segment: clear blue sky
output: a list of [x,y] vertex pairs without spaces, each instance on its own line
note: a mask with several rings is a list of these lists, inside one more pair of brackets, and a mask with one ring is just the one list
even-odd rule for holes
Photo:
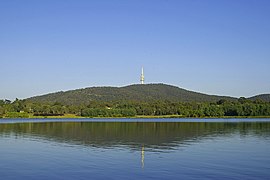
[[270,0],[264,0],[38,0],[0,0],[0,61],[1,67],[0,74],[1,80],[0,99],[24,98],[56,91],[75,89],[94,86],[121,86],[138,83],[142,66],[144,66],[146,83],[163,83],[175,85],[183,88],[209,94],[226,95],[238,97],[243,96],[247,97],[262,93],[270,93]]

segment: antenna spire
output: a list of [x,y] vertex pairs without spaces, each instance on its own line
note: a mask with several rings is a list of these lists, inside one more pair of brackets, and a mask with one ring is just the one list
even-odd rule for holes
[[144,84],[144,70],[142,66],[142,70],[140,80],[141,84]]

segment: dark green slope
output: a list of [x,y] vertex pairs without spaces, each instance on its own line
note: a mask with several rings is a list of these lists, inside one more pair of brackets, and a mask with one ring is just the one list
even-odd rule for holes
[[94,87],[82,89],[73,90],[64,92],[60,92],[39,96],[33,97],[26,100],[36,102],[52,102],[50,103],[58,102],[64,104],[72,104],[76,105],[81,104],[87,104],[91,101],[109,102],[110,101],[150,101],[165,100],[177,102],[179,101],[184,102],[208,102],[217,101],[221,99],[236,100],[236,98],[221,96],[208,95],[200,93],[189,91],[184,89],[169,85],[163,84],[152,84],[138,85],[139,84],[122,87]]
[[216,101],[221,99],[234,100],[235,100],[235,98],[222,96],[217,96],[204,94],[196,92],[190,91],[174,86],[163,84],[149,84],[145,85],[132,85],[124,87],[122,87],[131,93],[132,94],[136,94],[139,98],[142,94],[142,100],[165,100],[174,101],[191,102],[195,101],[196,102],[203,102]]
[[255,96],[248,98],[248,99],[253,101],[256,100],[260,100],[268,102],[270,102],[270,94],[263,94]]

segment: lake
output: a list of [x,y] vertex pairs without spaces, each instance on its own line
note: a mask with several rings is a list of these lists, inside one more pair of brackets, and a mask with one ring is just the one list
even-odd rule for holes
[[220,179],[270,179],[270,119],[59,119],[0,119],[0,179],[104,179]]

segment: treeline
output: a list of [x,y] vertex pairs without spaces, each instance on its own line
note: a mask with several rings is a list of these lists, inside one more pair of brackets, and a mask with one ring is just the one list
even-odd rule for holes
[[0,117],[29,117],[29,114],[40,116],[44,116],[70,114],[76,114],[77,116],[90,117],[123,117],[146,116],[158,116],[175,115],[183,117],[213,117],[236,116],[270,116],[270,102],[266,102],[261,100],[256,100],[252,101],[244,98],[240,98],[236,101],[230,101],[222,99],[216,102],[205,102],[201,103],[195,102],[182,102],[160,101],[147,102],[131,101],[120,101],[104,102],[92,101],[85,105],[64,105],[58,102],[52,103],[39,103],[16,99],[14,102],[7,100],[0,100]]

